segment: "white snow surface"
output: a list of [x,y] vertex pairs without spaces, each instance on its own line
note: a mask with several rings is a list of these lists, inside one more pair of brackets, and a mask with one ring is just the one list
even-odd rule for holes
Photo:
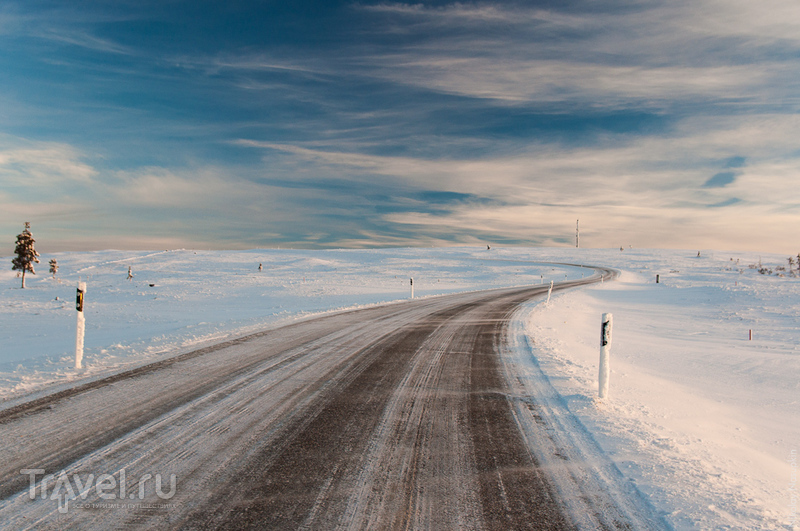
[[[606,472],[620,474],[675,529],[796,529],[797,450],[800,443],[800,278],[761,274],[747,266],[760,262],[774,270],[788,264],[784,256],[735,252],[683,250],[456,247],[435,249],[194,251],[184,250],[153,252],[112,251],[42,255],[42,264],[55,257],[59,262],[58,280],[53,280],[41,264],[37,276],[27,275],[25,290],[8,266],[0,275],[0,400],[7,405],[62,387],[168,357],[212,343],[330,311],[401,300],[409,297],[409,277],[413,277],[416,297],[580,278],[591,271],[546,262],[609,266],[621,270],[620,280],[554,294],[549,304],[537,299],[519,310],[511,327],[513,349],[503,365],[517,377],[518,391],[552,389],[549,414],[565,417],[557,422],[580,432],[573,437],[580,454]],[[600,317],[606,311],[614,314],[609,398],[597,400]],[[84,370],[73,370],[76,317],[75,295],[78,279],[87,281]],[[125,280],[130,265],[135,279]]]

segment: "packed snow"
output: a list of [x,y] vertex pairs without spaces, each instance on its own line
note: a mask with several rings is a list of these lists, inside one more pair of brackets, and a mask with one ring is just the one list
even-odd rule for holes
[[[24,291],[10,266],[0,273],[0,399],[7,405],[31,396],[190,350],[202,345],[327,312],[407,299],[412,276],[417,297],[489,288],[528,285],[589,276],[591,270],[552,263],[611,266],[621,271],[620,280],[554,294],[550,302],[533,301],[518,312],[511,329],[521,337],[507,366],[518,370],[521,383],[541,377],[555,392],[559,405],[610,466],[615,467],[674,528],[751,528],[792,529],[796,524],[796,467],[800,428],[798,400],[800,368],[800,279],[778,267],[789,267],[785,256],[712,251],[615,249],[524,248],[484,249],[463,247],[441,249],[192,251],[63,253],[42,255],[42,264],[55,257],[60,268],[55,280],[40,266],[36,276],[28,275]],[[614,314],[609,398],[597,400],[600,315]],[[78,280],[87,282],[84,370],[74,370],[75,294]]]

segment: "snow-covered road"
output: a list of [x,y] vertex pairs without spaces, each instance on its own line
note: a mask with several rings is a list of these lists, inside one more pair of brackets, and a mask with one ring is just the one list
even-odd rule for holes
[[[13,528],[203,527],[328,528],[485,528],[489,529],[568,528],[574,525],[661,527],[647,505],[635,499],[621,503],[601,491],[589,502],[591,517],[575,515],[575,503],[557,499],[558,493],[569,493],[562,476],[555,485],[534,448],[523,411],[536,411],[537,397],[520,396],[505,376],[499,356],[507,347],[507,319],[521,303],[547,291],[539,286],[450,295],[334,314],[238,339],[79,386],[0,412],[0,485],[0,519]],[[542,420],[539,437],[552,438],[555,428]],[[576,461],[567,464],[577,479],[586,465]],[[595,278],[561,283],[560,289],[600,279]],[[607,484],[605,491],[619,493],[621,487]]]

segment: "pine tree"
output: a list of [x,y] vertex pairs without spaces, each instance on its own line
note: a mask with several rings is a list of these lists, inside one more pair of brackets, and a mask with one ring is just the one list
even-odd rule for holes
[[17,257],[11,260],[13,265],[12,270],[17,270],[22,272],[22,283],[21,287],[25,289],[25,274],[28,270],[31,274],[35,274],[33,263],[39,263],[38,257],[39,253],[35,250],[34,245],[35,241],[30,231],[30,223],[25,221],[25,227],[22,233],[17,236],[15,252]]
[[49,261],[49,265],[50,267],[49,271],[52,275],[55,280],[55,278],[58,270],[58,266],[57,261],[55,258]]

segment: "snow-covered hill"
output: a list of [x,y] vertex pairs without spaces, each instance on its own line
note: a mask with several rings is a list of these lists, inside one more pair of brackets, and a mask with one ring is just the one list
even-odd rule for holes
[[[413,277],[417,296],[581,278],[585,269],[534,262],[564,262],[615,267],[623,272],[619,281],[556,295],[550,303],[534,302],[518,314],[518,328],[525,337],[514,361],[524,377],[534,378],[537,370],[561,394],[564,410],[574,417],[597,446],[676,528],[785,528],[794,523],[797,448],[800,443],[800,302],[800,278],[762,275],[747,266],[760,262],[774,270],[787,264],[786,257],[728,252],[620,249],[487,249],[464,248],[309,251],[281,250],[63,253],[43,256],[38,275],[26,277],[28,288],[22,291],[9,265],[0,275],[0,398],[8,404],[26,396],[183,352],[205,344],[328,311],[404,299],[409,295],[409,277]],[[602,312],[614,313],[610,399],[596,401],[599,323]],[[74,288],[79,278],[87,282],[85,370],[72,370],[75,332]],[[46,262],[54,257],[59,261],[59,281],[46,275]],[[129,265],[135,278],[126,280]]]

